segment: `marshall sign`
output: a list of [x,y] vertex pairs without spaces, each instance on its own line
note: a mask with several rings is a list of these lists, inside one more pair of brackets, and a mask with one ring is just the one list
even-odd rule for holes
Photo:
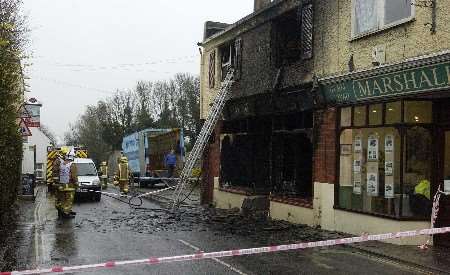
[[450,88],[450,62],[411,69],[387,74],[379,75],[367,78],[348,80],[344,80],[340,82],[323,86],[323,92],[328,103],[345,104],[386,97],[392,97],[419,93]]

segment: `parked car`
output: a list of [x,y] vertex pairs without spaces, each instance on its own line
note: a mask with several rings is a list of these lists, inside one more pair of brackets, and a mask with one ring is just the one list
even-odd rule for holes
[[76,191],[76,194],[78,197],[87,196],[91,198],[95,201],[101,201],[101,185],[97,170],[95,164],[92,159],[86,158],[76,158],[74,161],[74,165],[76,165],[79,186]]

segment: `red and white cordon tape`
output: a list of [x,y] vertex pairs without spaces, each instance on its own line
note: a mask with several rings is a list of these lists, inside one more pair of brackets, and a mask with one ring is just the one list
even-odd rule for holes
[[362,236],[311,242],[292,244],[261,247],[256,248],[242,249],[205,253],[201,251],[195,254],[166,257],[153,257],[145,259],[121,261],[112,261],[103,263],[64,267],[58,266],[46,269],[27,270],[23,271],[0,272],[0,275],[20,275],[43,274],[57,273],[76,272],[81,272],[96,269],[109,269],[123,266],[148,264],[153,265],[165,263],[188,261],[217,258],[231,257],[235,256],[248,255],[287,251],[318,247],[327,247],[331,246],[365,242],[370,241],[376,241],[425,235],[431,235],[449,233],[450,227],[445,227],[441,228],[437,228],[417,230],[371,235],[362,235]]

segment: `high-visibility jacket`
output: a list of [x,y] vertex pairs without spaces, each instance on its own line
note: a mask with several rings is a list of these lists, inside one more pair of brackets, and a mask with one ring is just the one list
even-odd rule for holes
[[118,167],[116,174],[118,176],[118,180],[121,181],[128,181],[131,174],[129,168],[128,163],[120,163],[119,162]]
[[108,167],[106,165],[102,165],[100,166],[101,178],[107,178],[108,174]]
[[428,199],[430,200],[431,196],[430,195],[430,182],[427,180],[421,180],[415,187],[415,194],[419,194],[424,196]]

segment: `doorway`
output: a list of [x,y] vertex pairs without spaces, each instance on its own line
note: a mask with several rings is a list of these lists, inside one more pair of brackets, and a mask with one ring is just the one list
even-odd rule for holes
[[[437,185],[444,189],[447,183],[447,188],[450,188],[450,116],[450,111],[448,107],[450,103],[450,100],[442,100],[436,104],[438,107],[438,115],[437,115],[439,127],[438,134],[437,151],[440,152],[439,163],[440,163],[438,171],[440,171],[438,178],[437,176],[438,183]],[[445,227],[450,226],[450,194],[448,195],[441,195],[438,216],[435,227]],[[434,245],[439,246],[450,247],[450,233],[440,234],[434,236]]]

